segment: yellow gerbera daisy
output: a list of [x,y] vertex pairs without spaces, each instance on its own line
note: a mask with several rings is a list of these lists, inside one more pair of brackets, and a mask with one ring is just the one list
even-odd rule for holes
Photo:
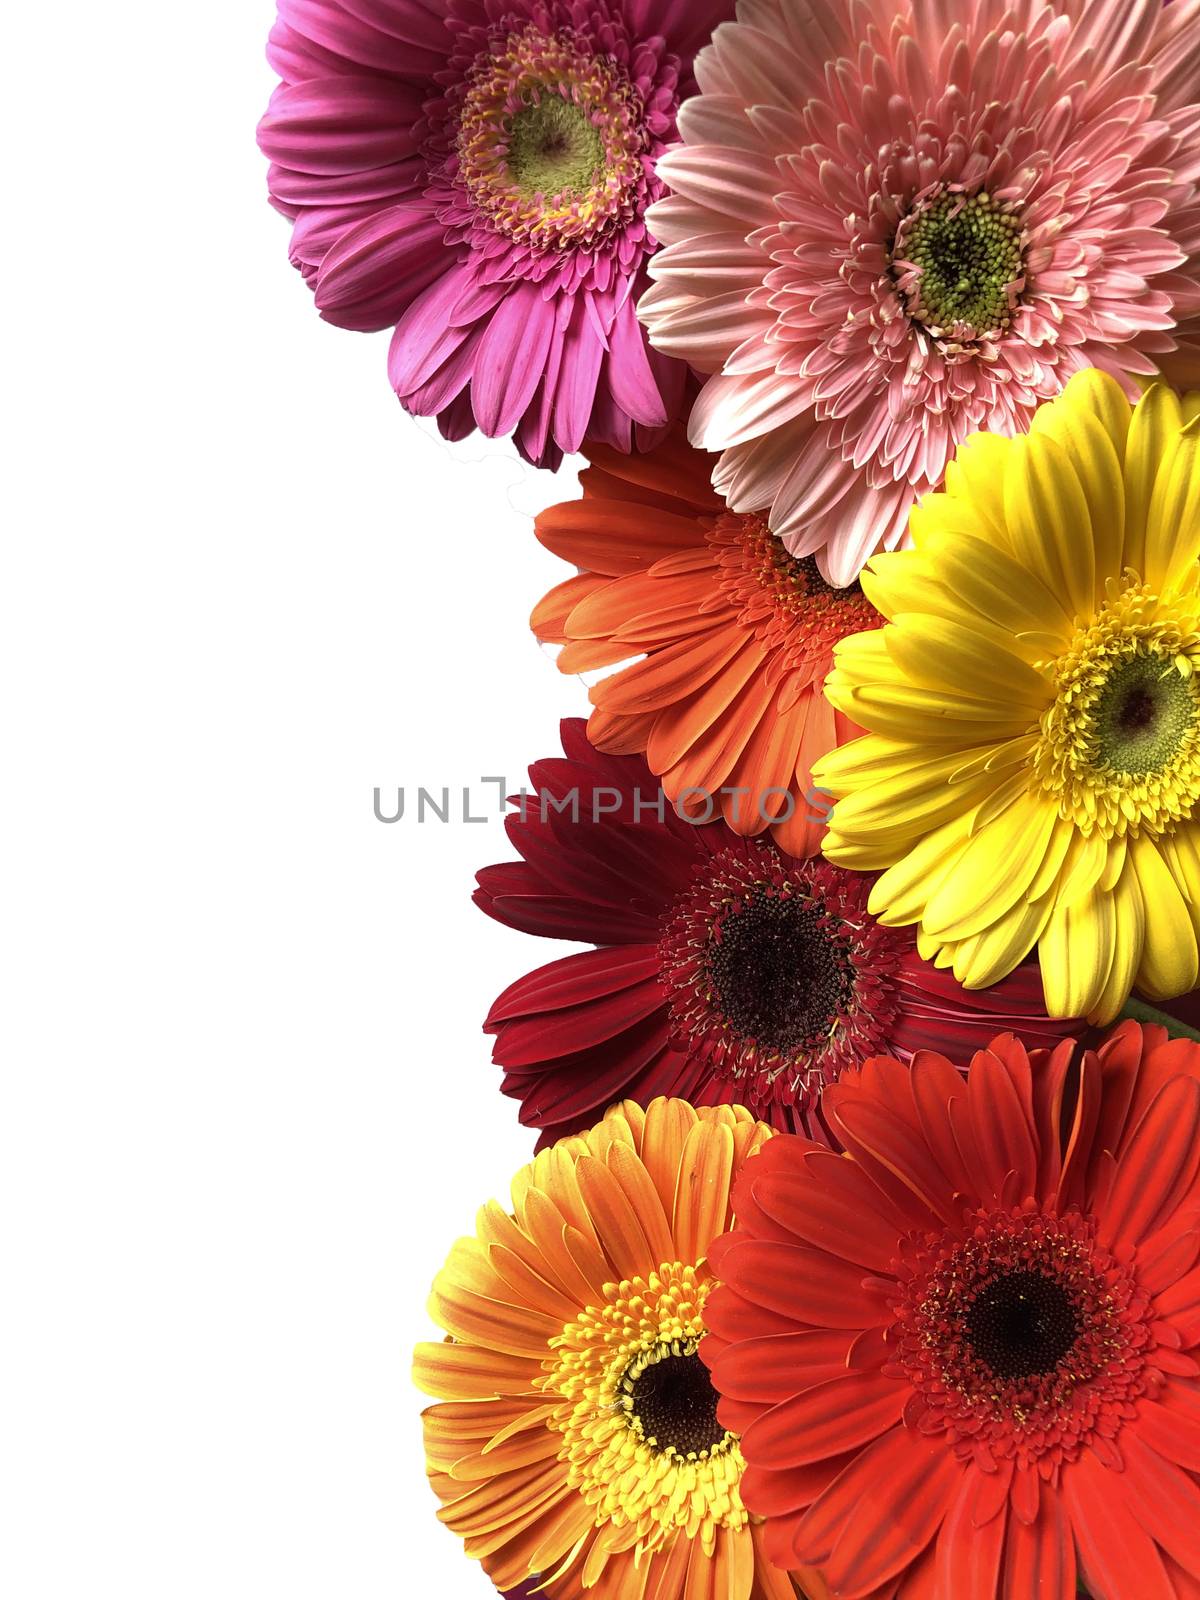
[[889,625],[842,641],[826,689],[835,706],[870,731],[820,762],[814,777],[838,799],[824,851],[841,864],[882,872],[869,906],[887,924],[919,924],[919,946],[970,988],[993,984],[1037,945],[1049,1012],[1107,1022],[1119,1013],[1135,983],[1151,1000],[1179,995],[1196,985],[1200,923],[1200,481],[1200,394],[1181,398],[1156,383],[1132,410],[1114,379],[1090,370],[1073,377],[1060,398],[1038,410],[1028,437],[973,436],[947,471],[945,491],[928,496],[912,515],[913,550],[875,557],[861,584]]
[[430,1309],[449,1341],[418,1346],[414,1374],[420,1387],[442,1400],[424,1415],[428,1471],[445,1521],[502,1590],[537,1576],[552,1600],[795,1600],[793,1579],[769,1565],[739,1492],[743,1461],[738,1439],[717,1420],[717,1398],[697,1351],[711,1279],[705,1257],[711,1241],[731,1225],[730,1186],[742,1164],[771,1134],[740,1107],[693,1108],[682,1100],[656,1099],[645,1111],[626,1101],[586,1135],[561,1140],[521,1171],[512,1184],[512,1214],[493,1201],[479,1212],[476,1236],[458,1241],[434,1286]]

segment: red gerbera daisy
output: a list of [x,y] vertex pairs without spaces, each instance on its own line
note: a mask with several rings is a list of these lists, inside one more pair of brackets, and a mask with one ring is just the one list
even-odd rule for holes
[[542,1130],[542,1143],[589,1126],[612,1101],[674,1095],[701,1105],[739,1102],[776,1127],[819,1133],[817,1093],[847,1067],[873,1055],[985,1044],[999,1028],[1012,1027],[1032,1045],[1054,1044],[1071,1025],[1045,1016],[1038,970],[1024,966],[990,990],[971,992],[918,956],[911,930],[885,928],[867,912],[872,876],[787,856],[766,838],[742,838],[722,820],[699,826],[673,810],[641,757],[601,755],[588,743],[582,720],[561,725],[565,758],[540,761],[529,770],[532,789],[506,823],[510,839],[524,860],[484,868],[474,899],[491,917],[522,931],[599,946],[555,961],[517,981],[497,999],[486,1020],[506,1093],[522,1101],[521,1121]]
[[741,1178],[733,1200],[740,1226],[711,1255],[725,1286],[711,1299],[704,1355],[721,1396],[720,1421],[743,1436],[746,1505],[767,1518],[771,1559],[818,1565],[834,1596],[860,1600],[1074,1600],[1078,1578],[1096,1600],[1197,1600],[1200,1580],[1200,1045],[1128,1021],[1096,1051],[1076,1052],[1073,1040],[1031,1058],[1010,1035],[974,1055],[966,1079],[940,1054],[869,1062],[826,1091],[823,1110],[850,1160],[797,1137],[774,1140]]

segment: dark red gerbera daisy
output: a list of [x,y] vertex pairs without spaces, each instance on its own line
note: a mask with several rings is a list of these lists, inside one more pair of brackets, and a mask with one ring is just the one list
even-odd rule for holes
[[522,1102],[521,1120],[542,1131],[542,1144],[590,1125],[613,1100],[675,1095],[698,1105],[738,1102],[777,1127],[820,1133],[817,1093],[848,1067],[872,1055],[982,1046],[1000,1029],[1011,1028],[1032,1046],[1054,1044],[1073,1024],[1047,1018],[1036,968],[1022,968],[988,991],[973,993],[918,956],[911,931],[883,927],[866,911],[872,876],[786,856],[766,838],[741,838],[722,820],[699,826],[674,812],[641,756],[602,756],[588,743],[582,720],[562,724],[565,757],[541,761],[530,768],[531,790],[507,821],[508,836],[523,859],[480,871],[475,902],[497,920],[528,933],[594,944],[596,948],[549,963],[513,984],[494,1003],[484,1027],[496,1036],[494,1059],[504,1070],[503,1091]]
[[767,1518],[767,1549],[775,1562],[818,1566],[833,1596],[859,1600],[1073,1600],[1080,1581],[1095,1600],[1198,1600],[1200,1579],[1200,1045],[1127,1021],[1094,1053],[1067,1041],[1032,1058],[1007,1034],[973,1057],[966,1078],[944,1056],[924,1052],[907,1064],[880,1058],[848,1073],[824,1095],[824,1113],[850,1159],[797,1136],[772,1140],[744,1173],[733,1195],[739,1226],[711,1252],[723,1285],[710,1301],[704,1355],[721,1396],[720,1422],[739,1432],[748,1466],[742,1490],[749,1509]]

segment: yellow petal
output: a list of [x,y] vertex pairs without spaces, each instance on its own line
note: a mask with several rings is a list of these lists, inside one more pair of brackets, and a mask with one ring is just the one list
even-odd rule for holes
[[1060,597],[1069,616],[1080,617],[1090,614],[1094,603],[1096,571],[1092,526],[1087,500],[1067,451],[1045,431],[1015,440],[1004,482],[1005,511],[1011,539],[1019,562],[1038,578],[1050,593]]
[[1127,439],[1132,417],[1132,409],[1119,383],[1109,374],[1090,367],[1070,379],[1059,399],[1051,403],[1051,409],[1079,410],[1095,416],[1108,434],[1120,462],[1124,463]]
[[910,682],[932,688],[950,687],[996,705],[999,714],[1019,708],[1028,710],[1031,717],[1039,716],[1049,697],[1048,680],[1007,648],[1001,630],[988,630],[947,618],[904,615],[883,631],[891,659]]
[[[1112,436],[1097,414],[1080,406],[1060,403],[1041,406],[1034,416],[1031,430],[1053,438],[1066,454],[1085,494],[1091,526],[1095,576],[1093,600],[1098,602],[1104,599],[1106,578],[1121,573],[1124,542],[1125,494],[1121,460]],[[1127,415],[1130,409],[1114,380],[1108,379]]]
[[1142,957],[1136,978],[1137,985],[1152,999],[1172,998],[1190,991],[1196,984],[1200,961],[1194,929],[1179,885],[1172,876],[1156,843],[1151,837],[1142,834],[1132,840],[1130,855],[1148,913]]
[[1114,930],[1114,944],[1111,970],[1103,990],[1088,1014],[1088,1020],[1095,1025],[1105,1025],[1115,1020],[1129,996],[1142,954],[1146,920],[1146,913],[1138,878],[1130,860],[1126,856],[1124,868],[1112,891]]
[[1142,396],[1134,410],[1128,436],[1125,461],[1126,529],[1124,564],[1141,573],[1145,562],[1147,525],[1157,472],[1168,446],[1182,426],[1183,418],[1178,397],[1165,384],[1156,383]]
[[990,433],[978,433],[964,441],[947,467],[945,482],[947,494],[957,500],[967,502],[984,525],[985,536],[991,534],[1004,544],[1009,543],[1004,512],[1003,484],[1007,461],[1012,441]]
[[948,947],[954,952],[953,965],[956,978],[967,988],[980,989],[1001,981],[1032,951],[1044,928],[1052,909],[1052,899],[1046,897],[1039,901],[1021,900],[993,924],[982,932]]
[[1056,807],[1040,795],[1026,794],[1011,804],[998,819],[977,833],[928,904],[921,920],[928,931],[947,939],[961,940],[983,932],[1023,899],[1044,857],[1057,816]]
[[1200,436],[1194,432],[1174,438],[1165,452],[1156,476],[1147,521],[1143,576],[1148,583],[1160,588],[1170,587],[1190,569],[1194,569],[1200,549]]
[[869,901],[870,912],[889,926],[904,926],[918,920],[930,898],[944,879],[954,868],[967,846],[970,814],[965,812],[922,838],[893,866],[881,876],[872,889]]

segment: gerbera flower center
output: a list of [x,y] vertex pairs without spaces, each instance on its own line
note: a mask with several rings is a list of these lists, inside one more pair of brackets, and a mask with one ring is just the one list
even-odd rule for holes
[[1061,811],[1087,833],[1098,831],[1105,837],[1145,828],[1160,833],[1190,815],[1200,795],[1200,685],[1194,667],[1200,656],[1200,617],[1193,595],[1161,599],[1145,585],[1129,584],[1077,633],[1069,650],[1052,665],[1056,696],[1043,718],[1033,763],[1044,788],[1057,797]]
[[829,584],[819,571],[815,557],[793,557],[761,517],[729,513],[721,516],[707,534],[708,544],[719,552],[722,589],[739,611],[739,622],[769,645],[784,652],[788,666],[808,679],[828,669],[834,644],[847,635],[879,626],[882,620],[863,594],[858,582],[842,589]]
[[648,1276],[609,1286],[605,1304],[588,1308],[555,1339],[537,1385],[556,1406],[548,1424],[563,1434],[559,1458],[566,1464],[569,1480],[594,1510],[598,1525],[615,1518],[623,1525],[636,1525],[638,1547],[653,1550],[672,1529],[743,1528],[748,1520],[738,1491],[744,1462],[737,1441],[716,1420],[717,1397],[696,1350],[704,1332],[703,1309],[711,1284],[705,1267],[666,1262]]
[[842,1066],[882,1047],[899,1006],[893,979],[904,950],[904,936],[879,926],[865,911],[870,882],[822,862],[790,861],[769,845],[751,841],[723,851],[698,870],[692,889],[678,899],[667,920],[660,946],[661,977],[671,993],[672,1033],[677,1047],[736,1080],[749,1105],[795,1104],[835,1077]]
[[1073,1347],[1080,1330],[1075,1307],[1062,1282],[1035,1270],[1021,1269],[1001,1274],[978,1291],[963,1318],[966,1339],[977,1357],[1001,1380],[1043,1375],[1052,1372]]
[[704,969],[716,1003],[735,1031],[771,1052],[788,1052],[817,1043],[830,1033],[854,983],[845,938],[830,928],[821,908],[808,899],[774,893],[762,885],[740,900],[732,902],[725,917],[713,925]]
[[994,336],[1008,328],[1025,282],[1021,224],[1011,207],[995,202],[985,191],[974,195],[941,188],[918,203],[898,227],[892,250],[893,273],[910,318],[925,325],[935,336],[949,336],[958,341]]
[[1004,1457],[1073,1459],[1098,1429],[1110,1436],[1135,1400],[1157,1381],[1145,1358],[1152,1346],[1152,1303],[1132,1272],[1096,1243],[1094,1223],[1075,1211],[1061,1216],[1035,1209],[1031,1201],[1026,1209],[975,1213],[943,1236],[908,1241],[898,1275],[904,1284],[893,1335],[898,1361],[918,1393],[909,1421],[928,1433],[943,1429],[985,1463]]
[[610,58],[593,56],[569,30],[547,35],[533,24],[500,40],[477,60],[462,108],[457,139],[458,177],[477,207],[500,233],[542,249],[593,244],[634,215],[646,141],[642,100],[621,67]]
[[642,1438],[659,1452],[670,1451],[683,1456],[700,1456],[724,1444],[728,1436],[717,1420],[718,1398],[707,1371],[698,1354],[696,1341],[674,1341],[656,1346],[636,1357],[621,1381],[621,1404]]
[[580,194],[593,183],[603,164],[604,152],[601,136],[583,108],[552,94],[534,105],[526,106],[512,119],[509,138],[508,165],[514,184],[526,196]]

